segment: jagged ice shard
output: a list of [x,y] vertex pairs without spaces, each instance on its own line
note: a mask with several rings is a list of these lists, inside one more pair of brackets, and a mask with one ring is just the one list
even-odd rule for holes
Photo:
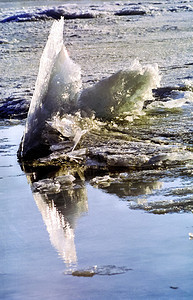
[[[84,111],[83,115],[88,117],[91,113],[100,118],[109,119],[123,115],[131,114],[135,115],[140,114],[143,108],[144,101],[152,97],[152,90],[158,86],[160,82],[160,78],[157,65],[152,65],[142,66],[139,62],[135,61],[128,70],[122,70],[101,81],[89,88],[81,91],[82,85],[80,67],[71,60],[63,43],[63,31],[64,21],[62,19],[53,23],[49,36],[40,61],[39,71],[36,82],[35,89],[28,114],[25,130],[21,143],[18,156],[25,159],[31,159],[44,156],[52,152],[53,146],[61,141],[61,135],[65,139],[71,139],[75,146],[84,132],[84,128],[79,128],[73,115],[77,111]],[[63,133],[67,130],[60,130],[65,126],[70,129],[71,135]],[[72,144],[71,149],[74,149]]]
[[77,105],[77,101],[80,89],[82,85],[81,78],[81,68],[71,60],[63,43],[63,26],[64,20],[62,19],[59,21],[55,21],[52,26],[49,36],[40,61],[39,71],[36,82],[35,89],[31,102],[29,110],[24,134],[20,148],[20,157],[34,157],[35,152],[35,156],[41,156],[48,150],[46,131],[47,133],[47,121],[52,120],[57,115],[62,115],[73,111]]

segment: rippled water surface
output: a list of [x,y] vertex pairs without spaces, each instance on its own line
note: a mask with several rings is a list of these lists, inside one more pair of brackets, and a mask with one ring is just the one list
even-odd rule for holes
[[1,127],[1,161],[0,165],[1,203],[0,221],[1,225],[1,299],[24,299],[28,298],[45,299],[54,299],[59,296],[68,299],[106,299],[110,297],[114,299],[128,299],[146,299],[191,298],[192,292],[192,240],[189,240],[189,232],[193,231],[192,213],[155,214],[147,213],[142,210],[133,210],[130,206],[131,200],[139,204],[148,201],[156,201],[169,196],[171,201],[175,195],[166,195],[171,189],[183,187],[187,179],[181,178],[173,179],[155,175],[148,178],[145,174],[140,178],[132,178],[125,184],[109,187],[96,188],[85,182],[76,181],[73,187],[63,187],[59,193],[49,189],[45,192],[31,191],[25,175],[21,170],[16,160],[16,152],[23,128],[20,124]]
[[[9,300],[44,299],[173,299],[191,299],[193,291],[192,285],[193,265],[192,253],[193,245],[189,235],[193,230],[192,213],[193,205],[192,122],[192,81],[193,63],[192,59],[193,1],[144,1],[140,2],[84,1],[77,3],[70,1],[0,1],[0,70],[1,74],[0,89],[0,193],[1,197],[0,224],[0,251],[1,255],[0,274],[0,298]],[[21,168],[17,160],[17,152],[24,129],[26,113],[33,93],[41,55],[54,17],[64,15],[64,41],[70,55],[81,67],[83,86],[88,87],[119,70],[126,70],[136,58],[143,64],[158,64],[161,80],[161,89],[154,92],[155,100],[144,104],[143,115],[135,119],[114,121],[103,126],[120,139],[139,142],[147,149],[148,145],[176,147],[179,151],[178,159],[163,152],[153,159],[153,167],[100,173],[90,172],[85,179],[81,168],[75,169],[67,167],[48,169],[35,169]],[[144,153],[136,152],[136,158]]]

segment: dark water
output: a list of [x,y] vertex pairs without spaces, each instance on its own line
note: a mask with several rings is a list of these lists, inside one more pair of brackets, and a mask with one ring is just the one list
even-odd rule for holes
[[[193,261],[192,257],[193,245],[188,233],[193,231],[192,213],[193,201],[192,160],[184,161],[182,156],[180,165],[150,170],[142,170],[119,174],[110,174],[111,180],[107,180],[103,177],[96,180],[76,178],[73,185],[58,187],[54,178],[66,175],[66,169],[44,174],[23,172],[17,161],[17,150],[23,133],[25,121],[16,121],[14,114],[9,113],[10,121],[3,119],[0,125],[0,196],[1,201],[0,220],[0,251],[1,255],[0,274],[0,298],[13,300],[18,299],[155,299],[191,299],[193,291],[192,285]],[[157,63],[162,76],[161,83],[162,88],[168,87],[173,93],[156,103],[152,110],[145,111],[146,115],[117,129],[144,143],[153,142],[162,145],[178,146],[191,153],[192,149],[192,21],[193,2],[176,1],[146,1],[141,3],[95,2],[81,1],[78,6],[70,1],[64,3],[60,1],[44,2],[35,1],[9,2],[0,2],[0,20],[24,14],[22,22],[15,21],[0,23],[0,33],[1,103],[18,101],[18,112],[23,111],[21,105],[29,104],[33,92],[38,69],[39,60],[53,20],[47,16],[40,19],[40,13],[55,6],[58,12],[58,5],[64,5],[69,15],[80,14],[86,11],[98,16],[93,18],[77,18],[65,19],[64,37],[66,46],[72,58],[81,66],[83,83],[86,87],[120,69],[127,68],[136,57],[142,64]],[[32,190],[29,181],[43,179],[41,183],[45,190]],[[127,10],[138,11],[138,14],[120,16],[116,13]],[[81,276],[75,276],[77,270]],[[165,104],[165,100],[173,101]],[[51,180],[45,184],[45,179]]]

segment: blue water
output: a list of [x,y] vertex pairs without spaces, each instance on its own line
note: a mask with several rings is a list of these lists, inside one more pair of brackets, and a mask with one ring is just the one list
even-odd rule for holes
[[188,233],[193,227],[191,214],[175,214],[155,215],[129,209],[127,202],[121,201],[117,196],[107,194],[99,189],[95,189],[88,184],[85,186],[87,197],[88,210],[80,215],[72,211],[63,216],[77,219],[74,229],[75,238],[74,242],[77,260],[74,264],[81,268],[97,265],[99,266],[114,265],[118,267],[125,266],[131,270],[123,274],[111,276],[95,276],[91,278],[80,277],[79,278],[63,274],[68,267],[57,253],[57,249],[51,246],[48,232],[33,198],[32,194],[25,175],[19,167],[14,153],[22,131],[22,127],[18,125],[1,128],[1,137],[6,137],[7,148],[2,155],[1,160],[1,211],[0,215],[1,229],[1,299],[55,299],[59,297],[66,299],[106,299],[110,297],[114,299],[184,299],[192,297],[192,267],[193,262],[192,255],[192,241],[188,237]]

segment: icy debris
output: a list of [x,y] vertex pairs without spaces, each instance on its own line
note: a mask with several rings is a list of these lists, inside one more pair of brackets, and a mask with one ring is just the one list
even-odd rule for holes
[[60,184],[65,185],[71,185],[76,179],[74,176],[69,174],[70,175],[65,175],[56,177],[55,180],[60,182]]
[[116,181],[118,179],[110,177],[109,175],[104,175],[106,176],[97,176],[90,181],[90,184],[94,186],[95,187],[107,187],[111,185],[111,183]]
[[61,166],[63,162],[64,163],[70,162],[75,163],[81,163],[85,162],[87,151],[87,149],[85,148],[81,148],[80,150],[76,150],[72,151],[66,153],[66,152],[62,150],[60,151],[56,151],[45,157],[41,158],[40,158],[34,162],[34,166],[50,166],[55,165]]
[[107,165],[113,167],[113,166],[126,167],[130,166],[130,167],[134,166],[138,166],[139,167],[144,165],[149,161],[148,156],[141,154],[139,156],[131,154],[125,154],[125,152],[122,156],[121,154],[115,155],[117,154],[112,155],[108,155],[107,158]]
[[51,121],[47,121],[47,122],[51,127],[57,131],[65,138],[67,138],[67,141],[64,141],[55,145],[51,145],[50,147],[51,151],[55,151],[64,149],[69,147],[70,146],[69,141],[71,141],[72,142],[71,147],[71,151],[75,150],[75,149],[81,138],[87,131],[88,130],[83,130],[79,127],[75,121],[77,119],[73,116],[68,114],[64,116],[66,117],[60,118],[58,115],[53,117]]
[[189,233],[189,239],[193,239],[193,233]]
[[137,10],[131,9],[127,9],[125,8],[119,11],[115,12],[115,15],[120,16],[128,16],[145,15],[148,13],[144,10],[143,10],[135,9]]
[[90,269],[92,270],[79,270],[73,271],[71,275],[73,276],[82,277],[92,277],[97,274],[93,271],[95,270]]
[[37,181],[39,182],[34,182],[32,185],[32,190],[33,192],[37,192],[44,193],[44,192],[49,193],[59,193],[60,191],[60,187],[61,187],[60,183],[56,180],[51,179],[47,178],[48,179],[44,179]]
[[148,202],[143,204],[134,204],[130,205],[130,208],[133,209],[141,209],[146,211],[150,213],[157,214],[176,213],[184,212],[188,212],[193,211],[193,199],[189,198],[182,198],[180,199],[167,201],[163,200],[165,201]]
[[73,175],[69,174],[65,174],[67,175],[58,176],[54,178],[48,178],[37,181],[32,183],[32,191],[35,192],[46,193],[50,194],[52,193],[56,194],[60,192],[61,190],[61,188],[67,187],[73,184],[73,183],[76,179]]
[[182,162],[180,163],[185,162],[193,159],[193,153],[189,151],[183,150],[180,151],[182,152],[177,151],[173,151],[168,153],[162,153],[158,155],[153,156],[149,161],[148,163],[154,165],[160,165],[164,163],[166,164],[170,164],[173,163],[173,164],[178,163]]
[[95,265],[95,266],[83,269],[72,270],[68,270],[63,273],[66,275],[70,275],[80,277],[92,277],[95,275],[108,275],[106,276],[118,275],[126,273],[128,271],[133,269],[122,266],[124,267],[118,267],[114,265],[109,265],[99,266]]
[[41,20],[45,20],[54,19],[58,20],[62,17],[65,19],[89,19],[97,17],[96,13],[94,13],[90,11],[78,10],[74,11],[64,7],[58,6],[60,7],[56,7],[45,9],[35,10],[31,12],[24,11],[20,13],[19,12],[10,16],[0,20],[0,23],[15,22],[32,22]]
[[192,195],[193,193],[193,187],[191,184],[190,186],[186,186],[174,189],[172,189],[169,193],[168,191],[168,195],[180,196],[184,197],[182,196]]

